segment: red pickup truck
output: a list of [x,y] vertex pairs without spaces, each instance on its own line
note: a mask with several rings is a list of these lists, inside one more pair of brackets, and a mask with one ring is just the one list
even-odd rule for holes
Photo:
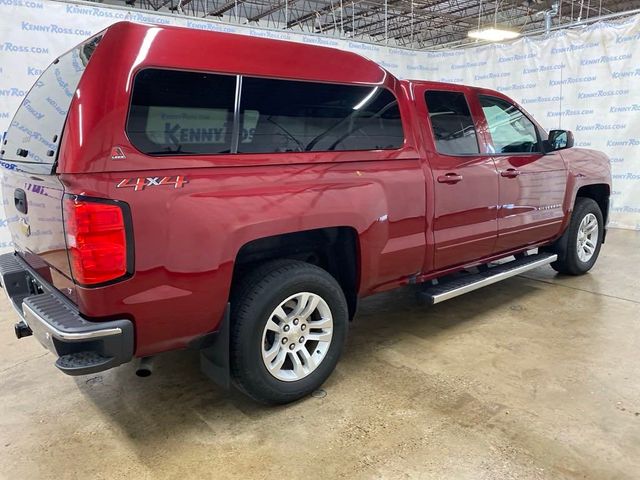
[[435,82],[399,80],[377,64],[353,53],[309,45],[173,27],[148,26],[119,22],[56,59],[43,73],[19,107],[1,147],[2,193],[16,252],[0,256],[1,283],[21,318],[15,327],[18,338],[32,334],[57,356],[56,367],[70,375],[94,373],[140,358],[140,374],[149,373],[149,357],[162,352],[190,347],[200,350],[204,373],[223,385],[233,384],[258,401],[281,404],[303,397],[321,385],[336,365],[360,297],[408,284],[423,283],[422,295],[433,304],[545,264],[567,274],[583,274],[593,266],[605,237],[610,191],[610,166],[605,154],[573,147],[572,132],[557,130],[547,133],[516,103],[496,91]]

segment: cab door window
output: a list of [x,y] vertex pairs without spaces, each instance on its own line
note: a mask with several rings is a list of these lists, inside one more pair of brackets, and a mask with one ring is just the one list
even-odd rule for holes
[[465,95],[461,92],[441,91],[425,91],[425,99],[437,151],[446,155],[476,155],[480,153],[475,127]]
[[487,152],[493,154],[532,153],[541,151],[536,127],[517,107],[509,102],[499,98],[485,95],[479,95],[479,100],[485,116],[492,142],[488,145],[491,151]]

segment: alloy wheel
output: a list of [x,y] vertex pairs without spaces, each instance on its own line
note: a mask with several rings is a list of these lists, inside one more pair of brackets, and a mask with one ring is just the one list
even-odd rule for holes
[[308,376],[320,365],[329,349],[333,335],[333,317],[326,301],[318,295],[310,292],[300,292],[289,297],[279,304],[271,314],[264,328],[262,338],[262,358],[265,366],[271,375],[282,381],[298,381]]

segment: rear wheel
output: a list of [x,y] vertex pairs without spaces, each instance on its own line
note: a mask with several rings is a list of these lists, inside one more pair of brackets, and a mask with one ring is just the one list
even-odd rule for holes
[[558,244],[563,245],[562,252],[558,248],[559,260],[550,265],[558,272],[573,275],[582,275],[591,269],[597,260],[601,247],[604,231],[603,216],[599,206],[593,199],[582,197],[577,197],[569,226]]
[[337,281],[327,271],[308,263],[292,260],[280,260],[267,263],[259,267],[242,280],[232,299],[231,364],[232,376],[237,387],[259,402],[270,404],[277,404],[291,402],[310,394],[322,384],[334,369],[345,343],[348,325],[348,310],[344,295]]

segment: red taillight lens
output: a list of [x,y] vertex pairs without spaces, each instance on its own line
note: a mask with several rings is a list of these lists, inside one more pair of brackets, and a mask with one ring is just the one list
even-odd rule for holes
[[66,197],[64,203],[66,238],[72,272],[75,282],[84,285],[88,285],[104,283],[124,276],[127,272],[127,238],[123,210],[119,205],[70,197]]

